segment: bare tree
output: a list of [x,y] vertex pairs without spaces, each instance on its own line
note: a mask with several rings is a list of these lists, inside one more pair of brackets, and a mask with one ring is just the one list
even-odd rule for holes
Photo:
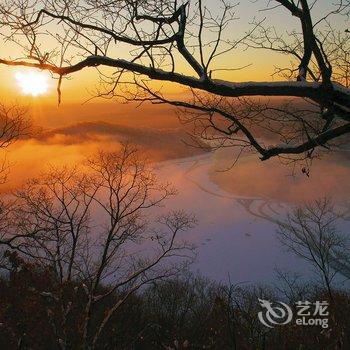
[[[0,103],[0,149],[3,151],[17,140],[32,133],[31,121],[27,118],[27,110],[16,105],[8,106]],[[3,194],[0,200],[0,246],[5,245],[11,247],[11,238],[9,241],[7,237],[8,230],[11,226],[11,219],[13,207],[13,201],[8,198]],[[7,180],[11,165],[5,154],[0,161],[0,184],[4,184]]]
[[[249,285],[247,286],[231,285],[226,288],[227,307],[231,309],[231,317],[235,324],[235,331],[236,335],[244,335],[256,349],[266,349],[266,340],[268,337],[270,330],[263,326],[256,316],[260,310],[259,299],[264,299],[273,301],[276,300],[276,295],[273,289],[263,285]],[[240,343],[236,344],[237,348],[239,348]]]
[[[209,140],[212,147],[232,147],[237,150],[236,157],[246,151],[255,151],[263,161],[275,156],[307,159],[314,156],[314,150],[334,147],[335,140],[350,132],[349,63],[348,53],[349,43],[348,31],[333,25],[340,19],[348,20],[350,3],[344,0],[336,0],[319,19],[317,9],[318,1],[273,0],[260,12],[268,17],[252,21],[251,27],[242,34],[235,22],[239,6],[222,0],[216,2],[206,1],[180,2],[176,0],[77,1],[27,0],[9,0],[0,6],[0,24],[4,41],[14,43],[20,48],[20,52],[1,58],[0,63],[13,66],[25,66],[48,70],[58,77],[58,90],[60,99],[62,78],[88,67],[97,67],[101,77],[101,85],[96,95],[109,98],[120,96],[128,100],[149,101],[156,103],[166,103],[180,107],[186,112],[186,122],[194,123],[195,135]],[[276,73],[283,77],[283,81],[259,82],[243,82],[225,81],[215,78],[220,71],[232,71],[243,68],[233,65],[220,66],[221,58],[239,49],[258,50],[262,49],[285,55],[290,66],[276,68]],[[192,98],[176,100],[167,97],[147,79],[179,84],[192,90]],[[298,19],[300,28],[276,28],[268,24],[268,18],[276,12]],[[257,101],[256,96],[284,97],[289,99],[282,106],[273,102]]]
[[[0,149],[5,149],[21,137],[29,135],[31,131],[31,124],[27,116],[27,111],[23,108],[16,105],[8,106],[0,103]],[[5,157],[2,162],[0,166],[0,183],[4,183],[6,181],[9,169],[9,163]]]
[[311,296],[311,292],[313,288],[312,284],[305,282],[300,274],[286,270],[281,269],[279,268],[275,268],[275,272],[277,279],[278,283],[276,283],[276,289],[281,295],[284,298],[290,303],[288,304],[293,304],[301,300],[307,300]]
[[333,282],[337,274],[341,274],[348,278],[348,267],[346,262],[349,250],[348,239],[337,229],[337,222],[342,217],[341,213],[336,211],[335,207],[329,199],[325,198],[297,208],[287,217],[286,221],[279,223],[278,236],[283,246],[299,257],[312,264],[318,276],[319,276],[331,299],[333,298],[332,292]]
[[85,171],[74,169],[53,169],[39,178],[32,180],[16,193],[16,208],[12,213],[12,226],[7,229],[7,243],[30,260],[52,269],[58,287],[53,290],[39,292],[48,302],[52,328],[61,349],[69,348],[70,322],[76,306],[75,300],[82,298],[85,303],[78,320],[81,341],[85,349],[96,349],[106,327],[121,306],[132,295],[143,286],[151,282],[175,275],[194,258],[193,247],[177,236],[193,226],[195,221],[192,216],[180,211],[176,211],[160,217],[153,228],[148,217],[147,211],[162,204],[165,199],[175,194],[175,190],[168,184],[160,184],[146,162],[140,158],[135,148],[126,144],[118,153],[107,153],[101,152],[87,162]]

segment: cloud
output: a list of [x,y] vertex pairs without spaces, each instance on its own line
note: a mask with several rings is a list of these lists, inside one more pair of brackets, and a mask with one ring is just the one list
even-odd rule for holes
[[179,158],[191,156],[205,152],[201,149],[188,146],[190,139],[185,130],[181,128],[158,129],[149,127],[136,127],[110,123],[102,121],[95,121],[93,122],[81,122],[70,125],[41,132],[33,139],[37,142],[43,145],[60,145],[65,146],[93,144],[107,150],[111,147],[127,141],[137,145],[142,149],[150,153],[151,157],[157,160],[161,160]]
[[136,145],[151,162],[156,162],[173,159],[188,157],[204,153],[203,149],[191,147],[183,142],[190,139],[183,128],[163,128],[137,127],[100,121],[92,121],[88,122],[81,122],[53,129],[35,132],[35,136],[24,138],[14,144],[6,151],[11,165],[9,182],[2,186],[2,190],[15,187],[28,178],[36,176],[45,169],[49,164],[58,166],[65,165],[73,165],[81,162],[99,150],[112,151],[118,150],[122,142],[130,142]]

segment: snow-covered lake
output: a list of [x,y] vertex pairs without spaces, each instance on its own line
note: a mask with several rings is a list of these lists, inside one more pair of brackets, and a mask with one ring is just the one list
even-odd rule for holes
[[[330,189],[335,201],[342,206],[346,205],[350,189],[344,179],[349,179],[350,169],[347,165],[333,165],[326,162],[316,165],[309,178],[297,175],[291,177],[290,170],[275,161],[260,166],[257,159],[248,158],[234,168],[226,172],[221,171],[224,167],[223,159],[226,155],[219,155],[214,153],[196,157],[159,163],[157,169],[160,179],[170,181],[179,191],[179,195],[169,201],[167,207],[194,212],[198,220],[198,226],[189,233],[187,238],[198,247],[198,258],[192,269],[198,270],[208,277],[227,282],[230,277],[232,283],[247,282],[270,282],[274,280],[274,268],[286,269],[310,276],[310,267],[303,261],[284,251],[276,237],[276,218],[280,218],[297,203],[330,194]],[[271,181],[274,186],[270,197],[266,188]],[[251,167],[256,170],[245,175],[245,169]],[[350,226],[348,221],[341,229],[348,230]],[[246,180],[252,184],[241,185]],[[237,193],[233,192],[237,181]],[[320,167],[323,168],[323,173],[319,175]],[[334,184],[341,182],[339,189]]]

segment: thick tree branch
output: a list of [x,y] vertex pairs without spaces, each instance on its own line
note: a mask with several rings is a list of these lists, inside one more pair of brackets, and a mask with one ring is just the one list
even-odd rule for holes
[[[59,67],[49,64],[24,61],[13,61],[0,59],[0,64],[4,64],[10,66],[20,66],[31,67],[50,71],[61,76],[67,75],[81,70],[87,67],[92,67],[103,66],[119,68],[145,75],[152,79],[177,83],[189,87],[206,91],[215,94],[228,97],[253,96],[289,96],[309,98],[318,102],[322,101],[327,103],[328,97],[322,83],[312,82],[257,82],[235,83],[219,80],[203,80],[173,72],[169,72],[159,69],[144,66],[140,64],[121,59],[114,59],[103,56],[90,56],[74,65],[63,67]],[[343,109],[347,114],[350,110],[350,92],[345,88],[337,84],[333,84],[334,92],[332,97],[339,108]]]
[[274,156],[283,155],[300,154],[316,148],[316,147],[325,145],[329,141],[338,137],[346,134],[350,132],[350,123],[346,124],[338,127],[324,132],[302,144],[297,146],[283,147],[273,147],[265,151],[265,152],[261,160],[266,160]]

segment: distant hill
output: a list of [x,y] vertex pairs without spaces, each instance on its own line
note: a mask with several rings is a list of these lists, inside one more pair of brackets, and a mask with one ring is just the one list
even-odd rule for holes
[[138,127],[128,126],[100,121],[92,122],[79,122],[70,125],[49,130],[43,131],[35,137],[35,141],[46,144],[69,145],[80,145],[86,143],[100,143],[102,149],[111,143],[130,142],[149,152],[151,157],[160,160],[179,158],[197,155],[205,152],[205,145],[200,143],[203,148],[189,146],[193,142],[183,128],[158,129],[150,127]]

